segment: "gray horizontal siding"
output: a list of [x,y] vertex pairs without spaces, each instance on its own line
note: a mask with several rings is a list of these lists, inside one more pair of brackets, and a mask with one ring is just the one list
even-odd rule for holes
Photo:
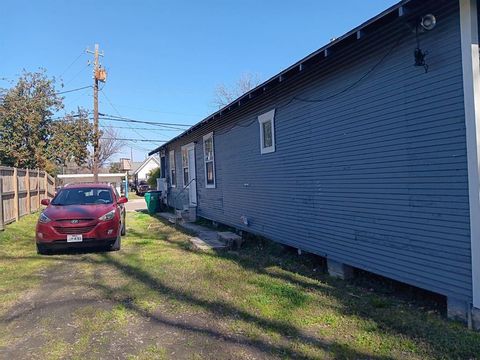
[[[402,19],[342,50],[292,79],[288,79],[259,98],[169,145],[177,151],[177,184],[182,184],[180,146],[196,141],[198,204],[199,215],[265,236],[273,240],[287,244],[401,281],[461,299],[471,299],[471,278],[468,185],[458,7],[457,2],[441,3],[426,1],[424,11],[435,13],[439,21],[435,30],[421,36],[421,47],[428,50],[429,74],[412,66],[415,36],[406,29]],[[275,108],[276,153],[260,155],[258,115]],[[205,189],[202,136],[214,130],[216,189]],[[373,67],[400,38],[399,43],[388,57],[365,79],[347,91],[340,93]],[[309,103],[290,100],[294,96],[309,99],[322,99],[335,94],[331,100]],[[250,224],[246,228],[241,221],[242,216],[248,217]]]

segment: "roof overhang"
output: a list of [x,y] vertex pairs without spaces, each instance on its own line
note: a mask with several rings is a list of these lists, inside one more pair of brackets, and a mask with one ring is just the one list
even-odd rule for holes
[[333,55],[337,49],[344,46],[348,46],[354,42],[365,38],[379,27],[400,17],[408,17],[412,12],[413,3],[422,2],[421,0],[403,0],[384,11],[338,38],[332,41],[284,70],[241,96],[216,112],[210,115],[169,141],[148,153],[152,155],[159,152],[173,142],[187,135],[213,121],[216,121],[228,113],[248,103],[252,100],[266,93],[280,83],[289,79],[294,75],[304,71],[309,68],[310,64]]

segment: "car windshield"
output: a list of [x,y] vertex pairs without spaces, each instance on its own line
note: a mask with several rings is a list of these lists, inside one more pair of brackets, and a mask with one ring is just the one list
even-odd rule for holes
[[64,188],[59,191],[56,197],[52,200],[51,204],[60,206],[69,205],[76,205],[99,204],[112,204],[113,202],[112,192],[108,189],[104,188],[90,188],[87,187],[83,188]]

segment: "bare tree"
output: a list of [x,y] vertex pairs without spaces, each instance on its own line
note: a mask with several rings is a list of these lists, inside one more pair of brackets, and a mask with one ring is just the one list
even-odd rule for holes
[[244,73],[235,84],[234,87],[230,88],[223,83],[218,85],[215,89],[214,94],[213,105],[219,109],[227,105],[242,95],[251,90],[260,84],[260,79],[258,74]]
[[[125,141],[119,140],[119,136],[117,131],[112,127],[106,127],[102,132],[100,138],[99,150],[98,163],[99,168],[103,168],[110,159],[115,155],[121,152],[122,148],[126,145]],[[93,154],[91,153],[88,160],[88,169],[93,170]]]

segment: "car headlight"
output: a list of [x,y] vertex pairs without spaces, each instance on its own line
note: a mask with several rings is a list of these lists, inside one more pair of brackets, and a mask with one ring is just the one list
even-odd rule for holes
[[41,213],[39,218],[39,222],[42,223],[47,223],[51,221],[51,219],[47,217],[44,213]]
[[112,220],[114,218],[115,214],[115,210],[111,210],[111,211],[107,213],[100,217],[99,218],[100,221],[105,221]]

